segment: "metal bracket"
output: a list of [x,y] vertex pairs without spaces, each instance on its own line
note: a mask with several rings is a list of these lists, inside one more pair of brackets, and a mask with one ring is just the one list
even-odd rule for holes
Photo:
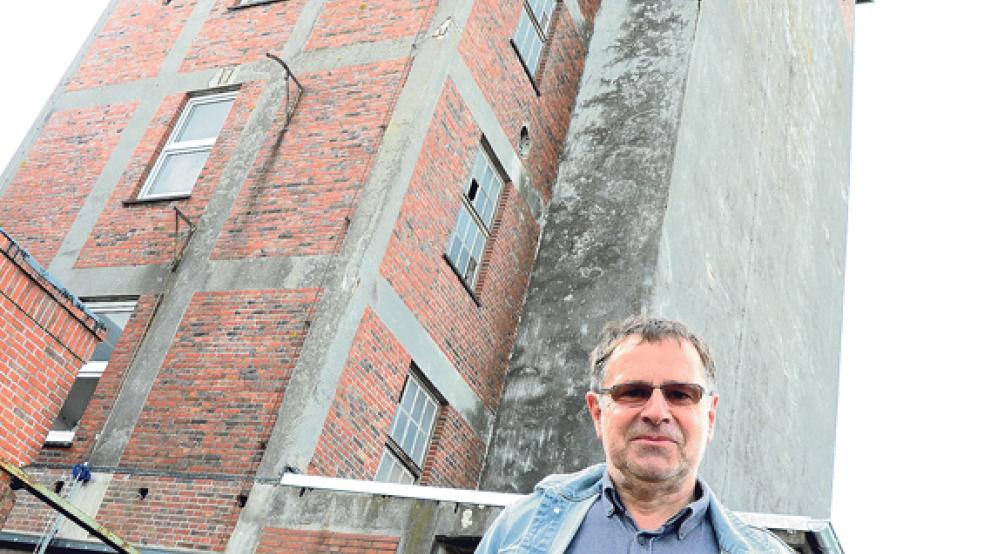
[[[284,69],[285,73],[284,82],[285,80],[286,92],[285,117],[283,127],[285,131],[303,93],[303,87],[286,63],[280,57],[268,52],[265,55],[279,64]],[[291,100],[290,85],[291,80],[296,84],[298,91],[293,103]]]
[[[174,254],[171,266],[172,273],[177,268],[190,241],[192,236],[197,229],[197,226],[175,206],[172,206],[175,214],[174,241]],[[183,243],[179,245],[179,227],[181,221],[185,222],[189,228],[188,232]]]

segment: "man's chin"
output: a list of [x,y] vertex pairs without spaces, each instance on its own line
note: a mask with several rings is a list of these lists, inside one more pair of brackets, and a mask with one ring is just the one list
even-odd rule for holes
[[629,459],[625,471],[640,481],[658,484],[672,484],[682,482],[687,474],[687,469],[685,465],[671,460],[662,459],[633,460]]

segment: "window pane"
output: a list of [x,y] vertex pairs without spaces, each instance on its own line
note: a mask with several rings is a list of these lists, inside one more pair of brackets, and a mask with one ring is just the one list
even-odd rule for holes
[[553,9],[553,0],[527,0],[535,17],[540,26],[543,33],[546,34],[548,30],[549,24]]
[[437,403],[415,378],[411,376],[408,380],[396,413],[391,431],[390,436],[399,448],[418,465],[422,466],[433,428],[433,421],[439,408]]
[[145,196],[153,196],[175,194],[185,194],[190,193],[209,156],[210,150],[199,150],[195,151],[165,154],[153,181],[148,187]]
[[415,481],[415,477],[388,449],[384,448],[383,454],[380,463],[379,469],[377,470],[376,481],[406,484],[413,484]]
[[426,407],[424,415],[422,419],[421,424],[424,430],[429,433],[433,426],[437,407],[435,403],[429,402]]
[[189,103],[190,108],[181,128],[173,138],[171,142],[182,142],[191,140],[210,139],[214,140],[218,135],[231,108],[233,101],[232,97],[223,100],[208,102]]

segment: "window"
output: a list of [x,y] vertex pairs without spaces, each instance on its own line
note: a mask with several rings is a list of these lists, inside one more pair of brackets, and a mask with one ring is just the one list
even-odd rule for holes
[[187,102],[173,130],[149,174],[146,183],[137,198],[143,199],[151,199],[181,197],[189,195],[208,158],[209,154],[231,108],[235,95],[234,91],[225,93],[194,97]]
[[447,250],[447,259],[470,290],[474,290],[486,245],[494,219],[495,212],[503,186],[502,178],[492,163],[483,146],[477,154],[470,177],[462,194],[462,203],[458,211]]
[[550,22],[554,6],[555,0],[524,0],[519,22],[513,37],[512,42],[520,57],[531,80],[535,80],[535,76],[539,65],[540,57],[547,39]]
[[380,464],[377,471],[376,480],[381,481],[406,484],[413,484],[419,479],[424,460],[440,409],[440,402],[432,392],[428,390],[412,372],[406,380]]
[[135,307],[135,301],[116,302],[86,302],[86,306],[106,325],[107,331],[106,339],[97,345],[89,362],[82,366],[61,410],[56,419],[45,441],[46,445],[70,445],[74,437],[75,430],[90,400],[124,328]]

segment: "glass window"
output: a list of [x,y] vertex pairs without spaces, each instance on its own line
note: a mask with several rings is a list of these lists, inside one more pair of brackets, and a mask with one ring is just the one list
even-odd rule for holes
[[143,199],[163,198],[189,195],[207,160],[213,145],[230,111],[236,93],[222,93],[191,98],[183,110],[168,140],[157,159],[139,196]]
[[519,22],[513,37],[514,44],[531,78],[536,75],[542,51],[546,41],[555,0],[524,0]]
[[495,212],[503,186],[503,180],[489,158],[484,148],[480,148],[462,196],[462,204],[458,211],[447,249],[447,256],[455,270],[469,287],[474,289],[486,245],[494,219]]
[[127,322],[135,307],[135,301],[123,301],[121,302],[86,302],[86,306],[106,325],[107,331],[106,339],[97,345],[89,361],[82,366],[61,410],[55,420],[46,440],[48,445],[70,444],[74,436],[75,430],[91,398]]
[[397,483],[412,484],[418,479],[440,410],[439,400],[411,373],[407,379],[391,427],[388,443],[377,471],[376,480]]

